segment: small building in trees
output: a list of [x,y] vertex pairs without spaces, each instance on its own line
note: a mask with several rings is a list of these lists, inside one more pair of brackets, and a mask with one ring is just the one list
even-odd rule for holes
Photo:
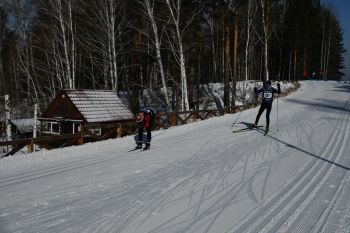
[[[101,137],[108,131],[113,130],[113,124],[130,122],[134,122],[134,116],[126,106],[122,102],[114,91],[94,90],[61,90],[56,96],[48,107],[38,119],[41,122],[42,132],[44,134],[58,135],[63,134],[77,134],[83,129],[89,129],[88,131],[84,130],[85,133]],[[105,127],[108,125],[112,127]],[[114,133],[116,129],[114,126]]]
[[[34,119],[32,118],[26,118],[22,119],[10,119],[9,122],[11,124],[12,138],[13,140],[18,139],[32,138],[33,137],[33,133]],[[37,131],[40,132],[40,128],[38,127],[37,126]]]

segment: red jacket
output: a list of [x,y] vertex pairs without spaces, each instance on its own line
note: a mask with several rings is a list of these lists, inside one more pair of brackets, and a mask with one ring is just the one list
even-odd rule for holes
[[151,118],[150,115],[146,114],[148,115],[145,115],[144,120],[144,128],[146,129],[150,128],[150,122]]

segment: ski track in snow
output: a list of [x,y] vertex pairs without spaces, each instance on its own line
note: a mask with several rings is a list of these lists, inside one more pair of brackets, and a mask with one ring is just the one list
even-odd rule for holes
[[[253,109],[232,115],[228,115],[153,133],[152,150],[126,152],[134,146],[133,137],[129,137],[81,146],[36,153],[29,156],[21,156],[0,160],[0,233],[29,232],[68,232],[173,233],[188,233],[297,232],[343,232],[350,232],[350,152],[350,111],[349,86],[333,82],[302,82],[301,90],[279,100],[279,123],[277,132],[276,100],[271,113],[271,132],[264,136],[261,129],[232,134],[232,130],[246,127],[238,122],[254,122],[258,109]],[[259,122],[265,124],[264,113]],[[239,121],[232,126],[237,117],[240,113]]]

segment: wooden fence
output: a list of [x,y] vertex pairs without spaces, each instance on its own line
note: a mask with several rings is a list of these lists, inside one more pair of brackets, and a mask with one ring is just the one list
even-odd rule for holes
[[[83,126],[80,132],[76,134],[50,135],[34,138],[14,140],[12,141],[4,141],[0,142],[0,147],[11,147],[11,150],[1,156],[1,158],[13,155],[22,149],[27,146],[30,153],[34,151],[34,145],[37,145],[43,148],[50,149],[59,148],[74,145],[80,145],[88,142],[104,140],[112,138],[135,134],[137,130],[137,122],[125,122],[127,123],[103,124],[91,124]],[[247,106],[242,107],[236,107],[231,111],[227,109],[225,110],[208,110],[190,111],[171,113],[157,113],[154,122],[154,130],[167,128],[207,119],[216,116],[220,116],[232,112],[237,112],[247,108]],[[92,131],[97,128],[104,129],[104,134],[98,135]]]
[[[0,157],[1,158],[13,155],[25,147],[28,146],[28,152],[33,152],[34,145],[37,145],[43,148],[50,149],[74,145],[80,145],[86,142],[98,141],[118,137],[135,134],[137,129],[137,122],[125,122],[127,123],[103,124],[90,124],[82,127],[81,131],[77,134],[69,135],[57,135],[43,136],[36,138],[14,140],[12,141],[4,141],[0,142],[0,147],[12,147],[11,150]],[[154,129],[164,129],[175,126],[207,119],[216,116],[220,116],[229,113],[234,113],[259,106],[259,101],[253,101],[255,102],[248,103],[242,106],[236,106],[232,108],[227,108],[220,110],[203,110],[167,113],[157,113],[154,124]],[[279,95],[279,97],[283,97],[298,89],[301,84],[297,84],[294,88],[291,88]],[[97,135],[91,130],[97,128],[105,129],[103,134]]]

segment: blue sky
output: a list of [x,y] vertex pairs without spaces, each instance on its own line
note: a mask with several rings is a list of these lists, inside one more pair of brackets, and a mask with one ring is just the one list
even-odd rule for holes
[[343,29],[344,35],[344,46],[347,51],[345,55],[345,64],[346,68],[344,73],[346,74],[346,79],[350,80],[350,0],[325,0],[321,2],[328,2],[332,8],[334,8],[335,12],[338,17]]

